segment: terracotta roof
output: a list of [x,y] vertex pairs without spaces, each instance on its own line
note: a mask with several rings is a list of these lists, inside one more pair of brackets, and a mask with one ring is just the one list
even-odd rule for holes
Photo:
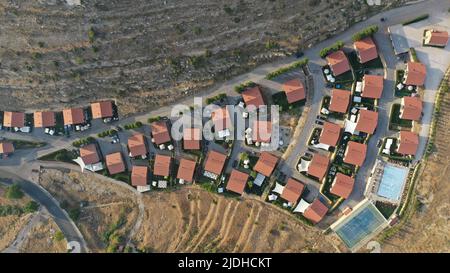
[[14,147],[12,143],[8,141],[1,141],[0,144],[0,154],[9,154],[14,152]]
[[201,131],[199,128],[184,128],[183,131],[183,148],[187,150],[198,150],[200,149]]
[[88,165],[97,163],[100,161],[97,149],[95,144],[91,144],[83,146],[79,150],[81,159],[83,160],[84,164]]
[[226,188],[228,191],[232,191],[236,193],[241,194],[243,193],[248,179],[248,174],[242,172],[237,170],[233,169],[230,175]]
[[420,120],[422,115],[422,102],[420,98],[418,97],[403,97],[402,100],[402,108],[400,116],[401,119],[412,120]]
[[217,132],[222,131],[226,129],[228,129],[232,127],[232,125],[229,112],[226,107],[223,107],[212,112],[212,120],[214,124],[215,130]]
[[355,181],[353,177],[348,176],[341,173],[337,173],[334,179],[330,192],[335,195],[342,197],[346,199],[349,197],[353,189]]
[[367,74],[363,76],[362,91],[361,97],[380,99],[381,97],[383,89],[383,80],[384,82],[383,76],[375,75],[370,75]]
[[[449,38],[448,32],[447,31],[443,31],[431,29],[432,30],[427,30],[425,36],[426,36],[425,43],[430,45],[441,46],[446,46],[448,42]],[[429,39],[426,38],[430,37],[429,38]]]
[[407,64],[407,68],[405,72],[406,75],[405,84],[408,85],[422,86],[424,84],[426,76],[426,67],[424,64],[417,62],[408,62]]
[[13,112],[5,111],[4,114],[3,125],[6,127],[24,127],[25,123],[25,114],[21,112]]
[[331,92],[331,98],[329,108],[329,110],[335,112],[346,113],[349,105],[350,103],[350,98],[351,92],[346,90],[338,89],[332,89]]
[[54,112],[35,112],[34,115],[34,127],[39,128],[48,127],[52,127],[56,125],[55,114]]
[[282,87],[286,95],[288,103],[293,103],[302,100],[306,98],[306,95],[303,83],[298,79],[293,79],[284,83]]
[[120,152],[117,152],[113,153],[106,155],[106,163],[108,170],[110,174],[115,174],[120,173],[125,171],[125,165],[122,156]]
[[128,138],[128,147],[130,154],[131,157],[142,156],[147,154],[147,148],[145,144],[145,140],[144,135],[140,133],[136,133]]
[[418,134],[408,131],[400,131],[398,148],[397,151],[398,153],[406,155],[415,155],[419,145],[419,138]]
[[215,150],[210,150],[207,155],[206,157],[204,170],[217,175],[220,175],[224,166],[227,156],[227,155],[214,151]]
[[293,178],[289,178],[280,197],[285,200],[293,204],[296,203],[301,196],[304,190],[305,186],[304,184],[297,180]]
[[166,155],[157,154],[155,155],[154,166],[153,171],[154,175],[166,177],[167,176],[169,176],[170,172],[171,161],[171,157]]
[[85,118],[84,111],[82,108],[73,108],[69,109],[64,109],[63,112],[64,125],[72,125],[81,124],[85,122]]
[[367,147],[367,145],[365,144],[358,143],[353,141],[349,141],[347,144],[346,151],[344,157],[344,162],[350,164],[358,166],[360,166],[363,164],[366,157]]
[[330,161],[328,157],[320,154],[319,153],[315,153],[309,165],[307,172],[308,174],[313,176],[317,178],[321,181],[326,174],[327,171],[330,163]]
[[342,128],[338,125],[330,122],[324,122],[324,124],[320,135],[319,142],[328,145],[332,146],[336,146],[339,140]]
[[326,58],[326,59],[335,77],[336,76],[340,75],[350,70],[350,65],[345,53],[341,50],[329,54]]
[[112,117],[113,115],[113,108],[112,101],[101,101],[103,102],[99,102],[91,103],[92,118],[94,119],[101,118],[105,118]]
[[255,86],[255,87],[247,89],[241,93],[243,99],[246,105],[246,106],[253,105],[258,108],[260,106],[265,105],[261,92],[260,88],[257,86]]
[[355,129],[358,131],[363,132],[369,134],[373,134],[377,126],[378,122],[378,112],[362,109],[360,111],[359,109],[359,114],[357,122]]
[[305,211],[303,214],[303,216],[313,222],[313,223],[317,223],[321,221],[326,214],[328,210],[328,209],[319,199],[315,199]]
[[252,136],[252,140],[256,142],[262,142],[269,143],[271,142],[272,128],[272,122],[270,121],[259,120],[255,120],[253,126]]
[[253,169],[255,171],[267,177],[270,177],[272,173],[275,168],[278,161],[278,157],[275,156],[268,152],[261,152],[258,160]]
[[171,139],[169,131],[167,124],[167,122],[162,120],[163,121],[156,121],[151,124],[151,128],[152,136],[156,145],[159,145],[171,141]]
[[146,166],[133,166],[132,169],[131,178],[131,182],[132,186],[145,186],[147,185],[148,177],[148,167]]
[[178,179],[182,179],[185,181],[189,182],[193,182],[193,178],[195,170],[196,164],[196,162],[195,161],[182,158],[180,161],[179,167],[178,168],[177,177]]
[[354,48],[358,53],[361,64],[377,58],[378,54],[376,46],[374,42],[371,37],[367,37],[363,39],[355,42],[354,43]]

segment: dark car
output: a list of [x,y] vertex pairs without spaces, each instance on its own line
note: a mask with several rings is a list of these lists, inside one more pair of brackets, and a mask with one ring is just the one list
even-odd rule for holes
[[234,168],[238,165],[238,161],[236,159],[232,164],[233,169]]
[[383,18],[380,18],[381,23],[382,22],[386,21],[386,18],[382,17]]
[[325,121],[326,121],[327,118],[326,117],[321,115],[317,115],[317,119],[319,119]]
[[300,58],[304,56],[304,53],[302,51],[298,51],[295,53],[295,56],[296,58]]
[[378,140],[377,145],[378,148],[380,148],[382,144],[382,140],[380,140],[382,139]]
[[321,122],[323,121],[317,120],[314,122],[319,125],[323,125],[325,123]]

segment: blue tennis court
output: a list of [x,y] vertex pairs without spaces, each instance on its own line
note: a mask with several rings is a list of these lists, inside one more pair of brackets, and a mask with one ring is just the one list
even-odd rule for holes
[[407,177],[408,173],[408,169],[387,164],[384,168],[381,182],[380,182],[377,194],[382,197],[387,198],[391,200],[399,201],[401,197],[403,187]]
[[360,242],[366,237],[371,234],[384,223],[385,223],[385,219],[372,203],[368,202],[368,205],[363,208],[355,215],[341,225],[335,229],[336,234],[341,238],[348,248],[352,248]]

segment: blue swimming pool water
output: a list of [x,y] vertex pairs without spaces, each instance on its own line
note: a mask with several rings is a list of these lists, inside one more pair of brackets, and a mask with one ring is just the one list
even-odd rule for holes
[[380,196],[393,200],[399,201],[401,196],[401,192],[407,176],[408,174],[408,169],[394,166],[390,165],[386,165],[383,172],[382,179],[379,186],[377,194]]
[[372,203],[366,207],[362,209],[359,213],[352,218],[346,223],[339,227],[336,231],[337,234],[350,249],[362,241],[365,237],[369,235],[379,227],[385,222],[384,218],[377,210]]

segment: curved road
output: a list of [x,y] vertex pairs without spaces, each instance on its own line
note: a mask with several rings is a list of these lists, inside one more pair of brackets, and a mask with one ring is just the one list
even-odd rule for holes
[[80,243],[81,248],[81,252],[87,252],[88,250],[84,239],[76,226],[64,210],[60,208],[59,204],[51,196],[47,191],[38,185],[32,182],[23,179],[17,175],[3,170],[0,170],[1,183],[8,185],[15,183],[19,184],[24,192],[37,202],[44,206],[47,210],[63,233],[65,237],[68,242],[73,241]]

